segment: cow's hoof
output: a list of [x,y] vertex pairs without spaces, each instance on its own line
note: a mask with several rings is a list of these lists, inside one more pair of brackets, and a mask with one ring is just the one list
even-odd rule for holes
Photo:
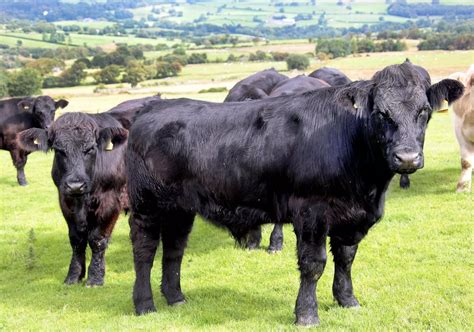
[[310,327],[319,326],[320,324],[319,318],[316,316],[311,315],[307,316],[303,316],[297,317],[297,319],[295,323],[297,326],[306,327]]
[[156,308],[153,303],[149,304],[138,305],[135,310],[137,315],[141,316],[146,314],[155,312],[157,311]]
[[90,288],[99,287],[104,285],[104,281],[102,280],[87,280],[86,283],[86,288]]
[[282,251],[282,246],[271,246],[267,249],[268,253],[273,254],[277,253]]
[[81,279],[78,277],[66,277],[65,281],[64,279],[64,284],[68,285],[72,285],[77,284],[81,282]]
[[247,243],[246,248],[250,250],[257,250],[259,247],[259,243]]
[[458,193],[467,193],[471,192],[470,184],[466,183],[458,183],[456,191]]
[[29,183],[25,180],[21,181],[18,181],[18,184],[21,186],[27,186],[28,184]]
[[360,306],[359,302],[357,300],[354,296],[351,297],[343,299],[336,299],[336,300],[340,306],[347,308],[359,308]]
[[184,299],[173,303],[169,303],[170,306],[180,306],[186,304],[186,300]]

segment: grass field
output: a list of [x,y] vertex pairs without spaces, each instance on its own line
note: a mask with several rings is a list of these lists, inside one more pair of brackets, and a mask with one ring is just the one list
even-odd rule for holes
[[[294,304],[298,290],[299,280],[295,254],[295,240],[291,225],[284,226],[285,244],[283,252],[273,255],[266,254],[271,227],[264,227],[262,250],[250,251],[237,248],[228,234],[197,218],[183,262],[182,285],[188,304],[178,307],[168,307],[159,293],[161,251],[157,256],[152,278],[157,313],[141,317],[134,316],[131,295],[134,277],[129,230],[126,216],[120,217],[107,253],[106,286],[89,290],[82,285],[68,287],[63,285],[70,257],[66,226],[58,206],[56,190],[50,177],[52,154],[35,153],[30,155],[26,170],[29,187],[17,187],[15,172],[7,152],[0,152],[0,330],[40,330],[65,331],[90,330],[113,331],[119,330],[224,331],[276,331],[299,330],[292,325]],[[333,301],[331,291],[333,265],[330,258],[318,286],[319,312],[322,324],[318,330],[329,331],[380,331],[405,330],[474,331],[472,306],[474,295],[472,286],[474,281],[473,242],[474,200],[472,194],[455,194],[455,187],[460,171],[459,153],[448,113],[434,114],[427,132],[425,152],[425,168],[412,175],[412,188],[407,191],[399,190],[396,176],[388,192],[385,215],[362,242],[353,269],[354,288],[362,306],[357,310],[339,308]],[[180,76],[168,79],[145,82],[148,86],[129,90],[125,93],[93,94],[94,86],[42,90],[44,94],[67,98],[71,103],[64,111],[101,112],[122,101],[162,92],[165,98],[186,97],[222,102],[226,93],[197,94],[200,89],[222,86],[231,87],[237,80],[271,66],[293,77],[301,72],[286,72],[284,62],[194,65],[185,66]],[[474,51],[464,52],[433,51],[380,54],[331,60],[325,63],[313,62],[307,72],[324,65],[339,67],[353,79],[366,78],[385,65],[402,62],[408,55],[416,63],[427,67],[436,81],[453,71],[465,70],[474,60]]]

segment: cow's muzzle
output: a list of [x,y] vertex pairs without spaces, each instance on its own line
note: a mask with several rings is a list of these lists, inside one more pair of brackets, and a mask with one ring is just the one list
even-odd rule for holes
[[392,162],[394,171],[398,173],[407,174],[415,172],[418,169],[422,168],[424,165],[423,155],[418,152],[414,152],[400,151],[394,153]]
[[80,196],[86,194],[87,192],[88,187],[86,182],[80,181],[69,181],[65,183],[65,193],[72,196]]

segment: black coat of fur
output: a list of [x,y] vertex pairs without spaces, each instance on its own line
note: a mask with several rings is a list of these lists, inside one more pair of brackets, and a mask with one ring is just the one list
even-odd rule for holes
[[61,210],[69,228],[69,237],[73,253],[68,274],[65,280],[66,285],[80,282],[85,275],[85,251],[88,243],[92,251],[92,256],[88,271],[87,286],[98,286],[103,284],[105,272],[105,251],[116,221],[121,211],[128,207],[128,200],[126,188],[125,161],[124,157],[128,132],[115,117],[107,113],[98,114],[66,113],[55,121],[48,130],[38,129],[30,129],[19,133],[19,139],[24,148],[30,151],[37,149],[45,150],[54,149],[54,158],[51,175],[58,191]]
[[[185,99],[152,103],[142,112],[131,128],[127,154],[127,171],[131,212],[130,221],[136,276],[133,299],[138,314],[155,310],[151,293],[150,276],[151,267],[160,236],[163,243],[162,292],[170,305],[184,301],[180,285],[180,267],[186,240],[196,213],[216,224],[227,228],[239,240],[256,225],[272,222],[292,222],[297,236],[298,262],[301,274],[300,288],[295,309],[297,324],[312,325],[319,323],[315,293],[316,283],[323,271],[326,261],[326,236],[330,237],[335,263],[333,293],[338,303],[344,306],[358,306],[352,287],[350,270],[359,242],[383,215],[386,188],[396,172],[412,172],[423,166],[422,151],[426,126],[432,111],[429,101],[435,106],[437,100],[448,94],[459,97],[463,86],[451,80],[445,80],[427,90],[410,63],[386,67],[375,75],[373,80],[356,82],[340,87],[325,88],[301,94],[240,103],[218,104]],[[412,160],[400,160],[399,153],[417,154]]]
[[22,131],[31,128],[47,128],[54,119],[56,108],[63,108],[67,106],[68,102],[62,99],[56,102],[48,96],[41,96],[37,97],[15,98],[0,101],[0,149],[9,151],[11,155],[13,163],[17,170],[17,180],[20,185],[26,185],[27,183],[24,170],[29,152],[20,148],[16,139],[16,135]]
[[324,81],[319,79],[304,75],[300,75],[293,78],[288,79],[279,83],[274,87],[268,97],[275,97],[287,95],[301,94],[301,93],[331,86]]
[[323,80],[332,86],[338,86],[348,84],[352,82],[346,75],[339,70],[335,68],[326,67],[322,67],[309,74],[310,77],[312,77]]
[[271,68],[252,75],[238,82],[229,92],[229,93],[223,102],[231,102],[262,99],[268,96],[276,84],[284,80],[288,79],[288,77],[278,73],[275,69]]

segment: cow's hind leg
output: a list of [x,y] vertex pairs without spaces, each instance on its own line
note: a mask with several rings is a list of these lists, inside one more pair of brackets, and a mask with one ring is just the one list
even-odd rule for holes
[[313,209],[309,208],[301,211],[294,219],[295,231],[297,238],[297,244],[298,262],[300,273],[300,286],[295,308],[296,320],[296,325],[311,326],[319,324],[318,310],[316,292],[317,282],[321,276],[324,270],[327,258],[326,253],[326,245],[327,229],[324,218],[322,219],[320,214],[316,215],[317,207]]
[[271,253],[278,252],[276,251],[281,251],[283,246],[283,224],[275,224],[272,232],[270,238],[270,244],[268,250]]
[[28,184],[26,180],[26,177],[24,171],[24,166],[26,165],[27,159],[27,152],[24,151],[16,148],[10,152],[13,162],[14,165],[17,170],[17,181],[20,186],[25,186]]
[[68,222],[70,244],[72,248],[72,255],[69,267],[68,273],[64,281],[64,283],[69,285],[78,283],[82,280],[85,275],[85,254],[87,243],[87,232],[79,232],[74,222]]
[[471,157],[468,153],[463,153],[461,160],[461,173],[457,186],[457,192],[470,192],[472,187],[472,175],[474,160],[474,154],[473,152]]
[[133,300],[136,313],[140,315],[156,311],[155,305],[154,305],[150,279],[151,270],[153,266],[154,259],[159,242],[160,234],[160,226],[153,217],[137,213],[132,212],[130,216],[129,222],[131,230],[130,235],[132,241],[135,273],[136,273],[136,278],[133,290]]
[[400,178],[400,182],[399,183],[400,187],[404,189],[408,189],[410,186],[410,179],[408,175],[406,174],[401,174]]
[[161,233],[163,248],[161,292],[165,297],[169,305],[175,305],[185,303],[185,298],[181,290],[180,281],[182,260],[188,237],[193,225],[194,215],[183,211],[177,211],[169,216],[166,222],[164,221],[161,226]]
[[246,248],[249,249],[255,249],[259,248],[261,241],[261,226],[257,225],[248,232],[246,240]]
[[331,246],[331,250],[334,256],[335,270],[333,284],[333,296],[340,305],[344,307],[355,307],[360,305],[354,295],[353,290],[351,274],[351,268],[359,245],[346,246],[331,238],[330,242]]

